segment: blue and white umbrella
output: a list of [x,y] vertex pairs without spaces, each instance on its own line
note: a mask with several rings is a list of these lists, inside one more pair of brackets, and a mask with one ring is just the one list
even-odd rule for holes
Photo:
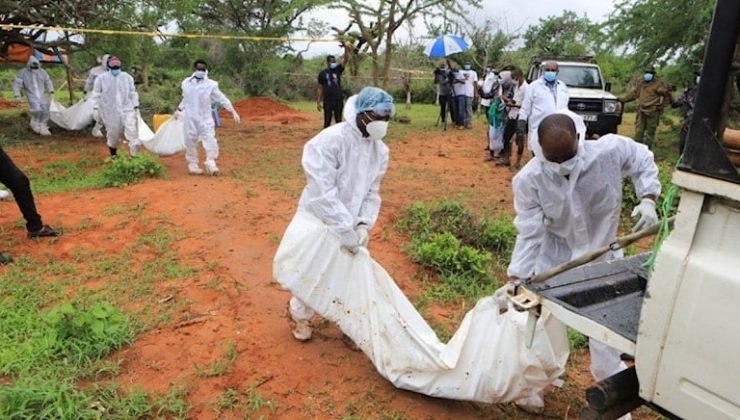
[[437,37],[433,42],[429,44],[425,50],[425,54],[430,57],[433,58],[445,57],[449,55],[467,50],[469,47],[466,41],[460,37],[455,35],[445,35]]

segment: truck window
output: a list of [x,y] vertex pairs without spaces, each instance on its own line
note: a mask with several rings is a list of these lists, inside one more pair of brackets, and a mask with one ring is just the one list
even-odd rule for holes
[[603,89],[599,71],[597,67],[576,66],[560,65],[559,70],[558,78],[562,81],[569,87],[591,89]]

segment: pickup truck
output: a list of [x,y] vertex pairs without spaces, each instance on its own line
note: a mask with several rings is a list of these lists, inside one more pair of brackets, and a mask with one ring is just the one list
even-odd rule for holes
[[617,110],[617,97],[610,93],[611,84],[604,81],[600,68],[591,57],[534,57],[531,61],[527,77],[529,82],[541,77],[543,64],[548,61],[555,61],[559,67],[558,78],[568,86],[570,94],[570,100],[568,106],[570,110],[580,115],[585,121],[589,135],[595,134],[602,135],[610,133],[617,133],[618,126],[622,121],[622,112]]

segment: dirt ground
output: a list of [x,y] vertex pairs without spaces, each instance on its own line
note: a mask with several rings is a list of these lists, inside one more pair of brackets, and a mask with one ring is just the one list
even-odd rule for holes
[[[281,236],[294,213],[304,181],[300,166],[302,145],[320,130],[322,116],[283,109],[264,113],[247,111],[242,103],[242,124],[236,126],[227,114],[218,132],[221,148],[220,177],[188,176],[183,155],[161,159],[169,174],[167,179],[149,180],[124,188],[37,195],[37,204],[47,223],[71,228],[92,219],[94,229],[72,229],[56,241],[27,241],[14,202],[0,202],[0,236],[16,255],[44,256],[62,261],[72,260],[80,249],[96,249],[113,254],[142,234],[161,227],[180,233],[175,244],[183,264],[208,265],[213,269],[193,278],[159,285],[151,300],[172,297],[162,305],[179,304],[175,317],[164,325],[146,332],[112,357],[123,358],[120,375],[110,379],[126,388],[139,388],[163,395],[174,383],[187,386],[192,418],[243,418],[249,416],[272,418],[576,418],[583,403],[584,388],[590,384],[587,353],[572,354],[563,388],[548,392],[545,414],[533,417],[511,405],[485,405],[431,398],[396,389],[377,374],[365,355],[346,346],[337,327],[321,323],[311,343],[297,343],[291,336],[286,316],[287,294],[272,279],[272,260]],[[407,240],[393,229],[404,209],[417,200],[458,199],[479,213],[512,212],[511,181],[513,172],[483,163],[485,123],[480,118],[473,130],[457,131],[431,127],[409,133],[390,142],[390,167],[382,186],[383,204],[378,225],[371,234],[370,251],[412,299],[421,289],[416,265],[401,251]],[[222,409],[215,404],[226,388],[236,388],[245,396],[252,385],[264,399],[275,403],[274,412],[270,407]],[[237,358],[226,374],[213,377],[198,375],[194,366],[206,366],[223,353],[225,342],[235,342]],[[59,141],[77,148],[98,149],[100,160],[108,153],[102,140],[89,137],[62,137]],[[17,162],[31,168],[38,166],[38,146],[7,149]],[[136,205],[142,209],[137,220],[120,229],[120,216],[110,216],[110,208]],[[443,320],[454,308],[436,307],[433,314]],[[656,417],[646,411],[640,418]]]

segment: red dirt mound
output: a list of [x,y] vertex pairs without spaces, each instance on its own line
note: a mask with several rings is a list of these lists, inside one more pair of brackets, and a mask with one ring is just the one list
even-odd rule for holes
[[[241,118],[250,121],[254,121],[277,122],[283,124],[307,122],[307,118],[301,115],[301,112],[279,102],[269,98],[259,97],[254,97],[245,99],[234,104],[234,106]],[[228,115],[228,111],[222,110],[222,115]]]
[[2,98],[0,98],[0,110],[5,109],[12,109],[17,108],[21,106],[20,104],[14,102],[8,101]]

